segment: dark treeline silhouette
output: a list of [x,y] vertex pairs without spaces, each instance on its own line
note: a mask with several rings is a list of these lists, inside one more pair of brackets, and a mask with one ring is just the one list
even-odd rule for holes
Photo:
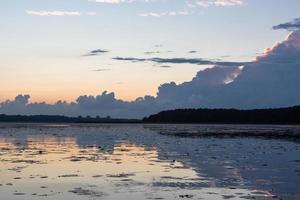
[[84,117],[80,116],[76,117],[71,117],[56,115],[34,115],[30,116],[18,115],[10,115],[0,114],[0,122],[14,122],[37,123],[142,123],[140,122],[147,123],[209,123],[240,124],[300,124],[300,106],[295,106],[295,107],[271,109],[237,110],[239,109],[180,109],[167,111],[163,111],[157,114],[146,117],[142,120],[132,119],[114,119],[109,117],[89,117],[91,116]]
[[300,106],[295,106],[295,107],[272,109],[260,109],[248,110],[226,109],[180,109],[167,111],[163,111],[157,114],[144,118],[142,122],[149,123],[213,123],[236,124],[296,124],[300,124]]
[[34,115],[30,116],[16,115],[6,115],[2,114],[1,116],[0,114],[0,122],[14,122],[35,123],[135,123],[140,122],[140,120],[130,119],[114,119],[109,117],[109,116],[104,118],[98,117],[88,117],[90,116],[84,117],[80,117],[82,116],[76,117],[57,116],[55,115]]

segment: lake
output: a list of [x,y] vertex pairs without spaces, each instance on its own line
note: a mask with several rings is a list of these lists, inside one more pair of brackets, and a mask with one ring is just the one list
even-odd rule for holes
[[1,199],[7,200],[42,199],[58,200],[95,199],[110,199],[115,200],[128,199],[209,199],[213,200],[224,199],[283,199],[300,200],[300,143],[299,138],[300,126],[244,125],[178,125],[122,124],[26,124],[1,123],[0,128],[0,189]]

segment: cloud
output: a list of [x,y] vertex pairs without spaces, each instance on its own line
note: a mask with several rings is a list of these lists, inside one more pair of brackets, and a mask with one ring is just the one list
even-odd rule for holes
[[94,56],[101,55],[105,53],[108,53],[109,51],[101,49],[95,49],[97,50],[93,50],[89,52],[90,53],[83,55],[86,56]]
[[293,20],[293,21],[285,23],[280,24],[273,27],[273,29],[277,30],[278,29],[285,29],[291,31],[300,30],[300,18],[297,18]]
[[87,12],[71,11],[50,11],[42,10],[40,11],[28,10],[25,12],[29,15],[39,16],[44,17],[56,16],[60,17],[65,16],[83,16],[81,15],[93,16],[97,15],[97,13],[92,11]]
[[216,66],[212,68],[201,71],[190,81],[178,85],[173,82],[164,84],[160,86],[156,99],[159,102],[163,102],[173,108],[184,108],[188,107],[193,108],[205,107],[212,108],[235,108],[248,109],[257,108],[282,107],[296,105],[300,105],[300,95],[299,91],[300,85],[300,81],[299,77],[300,71],[300,31],[295,31],[288,36],[283,42],[278,43],[271,48],[267,49],[265,53],[254,61],[241,67],[232,67]]
[[105,68],[101,69],[97,69],[93,70],[95,72],[101,72],[110,71],[110,69],[106,69]]
[[154,1],[152,2],[157,1],[161,1],[159,0],[90,0],[88,1],[97,3],[110,4],[116,4],[127,3],[142,2],[148,3]]
[[[186,0],[188,1],[181,0],[182,4],[182,10],[176,10],[160,12],[154,11],[144,12],[139,14],[139,16],[144,17],[153,17],[157,18],[164,17],[185,16],[189,15],[194,13],[192,9],[198,8],[201,7],[201,8],[205,7],[205,8],[213,6],[218,7],[222,7],[235,6],[242,5],[244,4],[243,0]],[[159,3],[165,3],[165,0],[88,0],[91,2],[115,5],[122,4],[126,3],[126,4],[139,2],[140,3],[148,3],[152,2]]]
[[193,1],[189,1],[187,2],[187,6],[192,8],[199,7],[205,7],[205,8],[213,6],[225,7],[232,6],[237,6],[242,5],[245,3],[241,0],[195,0]]
[[143,53],[147,55],[156,54],[168,53],[172,53],[174,51],[148,51],[146,52]]
[[252,63],[247,63],[243,66],[225,66],[218,63],[213,67],[198,72],[192,80],[179,84],[172,82],[160,85],[156,96],[148,96],[140,97],[133,101],[118,100],[113,92],[104,92],[96,96],[81,95],[73,102],[59,101],[52,105],[44,103],[29,103],[30,95],[19,95],[13,100],[8,100],[0,103],[0,113],[11,114],[58,114],[72,116],[84,115],[97,116],[106,116],[130,118],[140,118],[164,110],[180,108],[235,108],[246,109],[276,107],[283,107],[296,105],[300,105],[300,81],[299,77],[300,73],[300,31],[294,31],[283,41],[278,43],[271,48],[267,49],[263,55],[259,56]]
[[144,62],[149,61],[149,59],[141,58],[127,57],[116,57],[112,58],[113,60],[124,61],[139,62]]
[[80,16],[81,14],[80,12],[76,11],[43,11],[45,10],[39,11],[27,10],[26,13],[30,15],[43,16]]
[[90,0],[88,1],[99,3],[114,4],[120,4],[118,3],[128,2],[124,0]]
[[[191,6],[189,7],[198,6],[204,7],[215,6],[235,6],[244,4],[243,0],[190,0],[186,3]],[[163,2],[163,0],[90,0],[88,1],[93,2],[107,4],[117,4],[126,3],[143,2],[147,3],[152,2]],[[181,1],[184,2],[186,1]]]
[[163,64],[187,64],[206,65],[214,65],[233,66],[241,66],[247,64],[249,64],[249,62],[238,62],[220,61],[216,61],[199,58],[161,58],[157,57],[153,58],[143,58],[125,57],[115,57],[112,59],[122,61],[141,62],[151,62]]
[[30,98],[30,95],[19,95],[15,97],[14,103],[23,105],[27,104]]
[[168,17],[177,16],[186,16],[190,14],[188,11],[170,11],[166,12],[161,12],[159,13],[155,12],[143,13],[139,15],[142,17],[159,17],[170,16]]
[[160,65],[157,67],[164,68],[172,68],[172,66],[166,65]]
[[154,54],[159,54],[163,52],[160,51],[148,51],[146,52],[143,53],[147,55]]

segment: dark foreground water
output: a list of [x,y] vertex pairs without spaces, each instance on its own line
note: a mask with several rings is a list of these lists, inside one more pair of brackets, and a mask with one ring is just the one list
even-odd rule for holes
[[[300,128],[296,126],[204,125],[128,125],[124,124],[106,125],[66,125],[28,124],[0,124],[0,199],[7,200],[18,199],[22,200],[47,199],[55,200],[98,199],[110,199],[114,200],[125,199],[209,199],[213,200],[224,199],[285,199],[300,200],[300,143],[297,138]],[[254,137],[243,137],[248,134],[259,133]],[[285,134],[291,134],[297,137],[281,137]]]

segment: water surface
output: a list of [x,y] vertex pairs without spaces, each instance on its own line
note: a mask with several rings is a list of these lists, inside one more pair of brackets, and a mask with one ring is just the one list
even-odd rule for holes
[[65,200],[88,199],[201,199],[300,199],[300,143],[292,138],[284,139],[279,139],[267,137],[213,137],[212,133],[219,135],[225,131],[244,133],[250,132],[262,133],[267,131],[274,135],[289,131],[296,135],[300,127],[294,126],[210,125],[144,125],[140,124],[86,125],[10,124],[0,124],[0,189],[1,199],[61,199]]

